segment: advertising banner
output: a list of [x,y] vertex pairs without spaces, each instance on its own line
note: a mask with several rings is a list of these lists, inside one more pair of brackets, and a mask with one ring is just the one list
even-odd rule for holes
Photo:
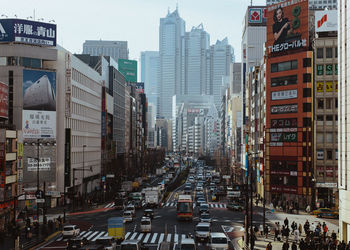
[[135,87],[136,91],[136,93],[140,94],[141,92],[143,95],[144,91],[144,82],[129,82],[128,85],[131,86]]
[[23,138],[55,138],[56,136],[56,73],[54,72],[34,70],[23,70],[23,105],[22,122]]
[[323,82],[320,81],[316,83],[316,88],[317,92],[324,92],[324,82],[322,81]]
[[286,118],[284,119],[272,119],[271,122],[271,128],[293,128],[297,127],[297,118]]
[[338,25],[338,21],[337,10],[325,10],[323,11],[315,11],[315,30],[316,32],[320,32],[337,31]]
[[271,57],[277,56],[281,54],[287,54],[296,49],[307,49],[308,45],[308,0],[289,0],[273,5],[267,7],[267,40],[266,44],[268,56]]
[[0,117],[8,119],[8,94],[9,93],[8,89],[8,85],[2,82],[0,82]]
[[[51,159],[48,157],[44,158],[40,158],[39,167],[39,171],[49,171],[51,168]],[[38,166],[37,163],[37,159],[35,158],[27,158],[27,171],[37,171]]]
[[275,114],[290,113],[296,113],[297,111],[297,104],[288,104],[286,105],[279,105],[271,106],[271,114]]
[[266,14],[266,9],[265,7],[261,7],[252,6],[248,7],[248,24],[251,25],[258,25],[256,24],[262,25],[266,25],[266,19],[265,12]]
[[295,89],[293,90],[289,90],[279,91],[271,92],[271,100],[282,100],[293,99],[297,98],[297,90]]
[[56,46],[56,39],[57,35],[56,24],[39,22],[29,20],[17,19],[0,19],[0,42],[16,42],[30,44],[46,46]]

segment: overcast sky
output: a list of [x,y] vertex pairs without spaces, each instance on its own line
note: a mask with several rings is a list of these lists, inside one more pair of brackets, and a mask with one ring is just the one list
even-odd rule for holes
[[[139,59],[141,51],[150,50],[158,50],[159,19],[167,15],[168,7],[172,13],[178,4],[180,16],[186,21],[186,32],[203,22],[204,29],[210,34],[210,44],[215,43],[217,39],[221,40],[227,36],[230,44],[235,48],[236,61],[240,61],[240,44],[242,32],[242,22],[248,5],[250,5],[250,0],[97,0],[20,0],[2,1],[0,15],[11,17],[26,18],[34,15],[35,9],[35,19],[43,18],[45,22],[54,19],[58,30],[58,43],[73,53],[82,53],[82,45],[85,40],[124,40],[128,41],[130,59]],[[264,5],[266,0],[253,0],[253,5]]]

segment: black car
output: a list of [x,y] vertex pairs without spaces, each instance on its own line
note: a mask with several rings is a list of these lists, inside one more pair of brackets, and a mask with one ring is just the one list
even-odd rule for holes
[[81,250],[104,250],[104,246],[103,245],[95,244],[91,244],[84,246],[79,249]]
[[144,216],[148,217],[152,219],[153,219],[154,215],[154,213],[153,209],[145,209],[144,212]]
[[70,238],[67,242],[67,248],[68,250],[75,249],[82,249],[80,248],[88,244],[89,243],[87,239],[85,238],[80,237],[76,237],[74,238]]

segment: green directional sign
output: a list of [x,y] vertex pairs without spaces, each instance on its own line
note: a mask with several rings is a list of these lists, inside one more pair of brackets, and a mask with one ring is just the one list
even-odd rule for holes
[[137,82],[137,61],[133,60],[122,59],[118,59],[118,70],[122,73],[125,78],[126,81],[129,82]]

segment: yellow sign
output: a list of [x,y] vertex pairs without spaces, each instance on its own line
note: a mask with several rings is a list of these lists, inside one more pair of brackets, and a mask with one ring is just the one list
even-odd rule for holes
[[326,82],[326,92],[333,92],[333,82]]
[[324,92],[324,82],[317,82],[317,92]]
[[23,157],[23,143],[19,143],[18,141],[17,146],[17,154],[18,158]]

